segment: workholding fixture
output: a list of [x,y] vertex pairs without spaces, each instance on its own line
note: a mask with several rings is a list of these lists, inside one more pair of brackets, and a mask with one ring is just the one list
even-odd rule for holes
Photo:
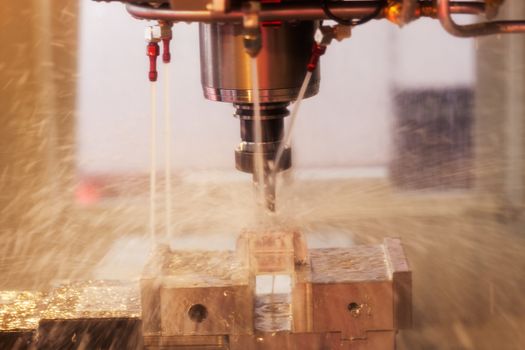
[[382,245],[365,245],[348,248],[307,249],[304,237],[298,232],[280,232],[254,233],[246,232],[238,238],[236,251],[173,251],[166,247],[160,247],[148,265],[141,281],[141,292],[144,345],[148,349],[210,348],[235,350],[258,349],[262,350],[283,349],[317,350],[322,349],[394,349],[396,331],[411,326],[411,273],[399,239],[386,239]]
[[365,350],[394,349],[396,330],[410,327],[412,321],[411,272],[399,239],[386,239],[381,245],[359,245],[347,248],[308,249],[301,232],[245,232],[238,237],[236,250],[216,251],[205,250],[193,251],[173,250],[166,246],[158,246],[147,263],[140,282],[90,281],[62,283],[42,292],[0,291],[0,344],[1,348],[44,349],[96,348],[107,349],[190,349],[259,350],[292,349],[310,350],[329,349]]

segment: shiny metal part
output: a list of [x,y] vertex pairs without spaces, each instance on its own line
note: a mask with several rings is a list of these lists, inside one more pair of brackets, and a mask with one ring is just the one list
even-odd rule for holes
[[[151,344],[151,339],[161,334],[168,337],[184,335],[204,335],[219,336],[225,334],[234,334],[250,331],[253,312],[252,304],[253,300],[252,288],[248,268],[231,251],[171,252],[169,247],[161,247],[147,264],[141,280],[141,297],[143,308],[142,316],[144,337],[147,343]],[[207,316],[199,320],[195,316],[195,307]]]
[[45,300],[46,294],[42,292],[34,291],[0,291],[0,331],[6,331],[24,329],[36,329],[41,318],[41,314],[46,306]]
[[141,312],[140,308],[139,291],[137,283],[130,282],[108,281],[83,281],[60,284],[46,291],[0,291],[0,331],[19,329],[36,329],[41,319],[67,319],[90,318],[116,318],[121,317],[128,318],[139,317]]
[[99,281],[81,281],[62,284],[51,290],[48,297],[47,306],[43,311],[41,316],[45,319],[67,319],[90,318],[111,318],[122,317],[127,318],[140,316],[140,304],[138,284],[131,282],[109,281],[97,280]]
[[60,349],[75,349],[79,348],[92,349],[143,349],[140,322],[141,308],[138,282],[103,281],[99,280],[93,281],[89,280],[59,284],[42,291],[0,291],[0,349],[32,349],[37,350]]
[[[396,330],[411,326],[411,274],[400,242],[396,239],[386,239],[382,245],[374,245],[308,250],[304,236],[299,232],[290,231],[266,232],[245,232],[238,237],[236,251],[173,251],[167,246],[159,246],[146,265],[139,287],[136,282],[102,281],[83,281],[59,284],[45,291],[0,291],[0,346],[23,344],[22,349],[182,349],[214,349],[243,350],[297,349],[314,350],[324,349],[363,350],[394,349]],[[272,284],[270,289],[259,288],[259,276],[288,281],[288,288],[279,289]]]
[[452,35],[459,37],[471,37],[491,35],[495,34],[524,33],[525,31],[525,20],[507,20],[487,22],[464,25],[457,24],[451,17],[450,0],[438,0],[437,7],[438,5],[438,17],[444,29]]
[[[273,168],[271,163],[275,158],[276,153],[282,141],[284,132],[284,119],[289,113],[287,107],[287,103],[267,103],[261,105],[261,121],[262,137],[260,145],[256,143],[256,138],[254,134],[253,104],[235,104],[236,110],[235,116],[240,119],[241,138],[241,142],[236,150],[236,168],[241,171],[253,174],[255,169],[253,160],[255,152],[263,152],[264,170],[269,171]],[[288,147],[285,159],[281,162],[280,167],[277,171],[285,170],[291,167],[291,152]]]
[[[215,101],[229,102],[238,101],[247,102],[252,100],[252,93],[248,90],[242,90],[230,89],[207,87],[203,86],[203,93],[208,100]],[[260,96],[261,100],[269,102],[288,101],[290,96],[296,97],[298,95],[300,88],[291,88],[289,89],[282,89],[260,90]],[[310,84],[307,92],[310,96],[314,96],[319,89],[319,82]]]
[[[316,26],[314,22],[307,21],[294,24],[286,23],[277,28],[271,27],[261,27],[263,46],[257,57],[259,88],[261,103],[274,102],[290,102],[296,98],[306,73],[306,68],[310,55]],[[215,24],[200,24],[201,80],[205,97],[210,100],[237,103],[254,103],[252,93],[253,89],[250,71],[251,57],[244,51],[243,28],[241,24]],[[314,96],[318,91],[320,75],[317,69],[306,93],[306,97]]]
[[[235,152],[236,169],[240,171],[253,174],[253,154],[256,147],[253,143],[241,142]],[[268,163],[268,168],[270,168],[270,164],[275,158],[278,147],[276,144],[263,144],[262,147],[265,161]],[[277,172],[286,170],[290,168],[292,164],[292,155],[291,148],[288,146],[285,150]]]

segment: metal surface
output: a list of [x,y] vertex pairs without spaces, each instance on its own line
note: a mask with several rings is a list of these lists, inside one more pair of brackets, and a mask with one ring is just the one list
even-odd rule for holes
[[[262,33],[263,47],[257,57],[257,65],[261,103],[274,102],[289,102],[296,98],[306,73],[306,68],[314,40],[314,33],[317,27],[316,23],[309,21],[294,24],[285,23],[278,27],[262,27]],[[235,103],[253,103],[253,81],[250,75],[251,58],[245,51],[243,40],[243,27],[239,24],[200,24],[201,80],[206,99]],[[316,70],[306,94],[306,98],[315,95],[319,88],[319,70]]]
[[[254,133],[254,113],[252,104],[235,104],[236,110],[235,116],[240,119],[241,131],[241,142],[235,152],[236,168],[241,171],[248,173],[254,174],[254,159],[255,155],[258,151],[262,152],[263,166],[265,171],[270,172],[278,149],[282,141],[284,132],[284,119],[289,113],[287,109],[288,103],[267,103],[261,105],[261,121],[262,137],[261,142],[257,145]],[[281,163],[277,171],[285,170],[291,167],[291,149],[287,147],[284,159]]]
[[[125,5],[127,10],[133,17],[140,19],[177,21],[188,22],[197,22],[208,23],[215,22],[219,23],[230,22],[241,22],[243,17],[242,9],[234,7],[229,12],[216,12],[209,10],[179,11],[163,8],[155,8],[147,6],[129,3]],[[262,5],[260,16],[261,21],[281,20],[285,21],[306,20],[319,20],[328,19],[320,4],[307,2],[303,3],[267,4]],[[371,15],[377,8],[377,1],[341,1],[330,4],[329,8],[334,15],[343,19],[360,18]],[[484,2],[476,1],[472,2],[466,1],[455,1],[450,3],[450,9],[452,13],[478,14],[484,12]]]
[[[166,246],[159,246],[146,266],[139,287],[136,282],[100,281],[85,281],[59,284],[45,292],[0,291],[0,345],[12,347],[16,344],[21,349],[93,348],[110,349],[259,349],[331,349],[364,350],[393,349],[396,330],[410,326],[411,292],[410,272],[399,240],[387,239],[380,245],[308,250],[303,235],[293,231],[245,232],[238,238],[236,251],[172,251]],[[265,291],[258,288],[257,276],[288,276],[289,290],[270,289]]]
[[82,348],[89,349],[138,349],[143,348],[140,317],[141,308],[138,282],[99,281],[82,281],[59,284],[44,291],[0,291],[0,349],[29,349],[33,350],[70,349]]
[[458,25],[451,17],[450,0],[438,0],[437,7],[438,5],[438,17],[444,29],[449,33],[455,36],[462,37],[470,37],[483,36],[497,34],[520,33],[525,32],[525,21],[516,20],[498,21],[487,22],[464,25]]
[[[307,250],[304,238],[299,232],[245,232],[238,239],[236,252],[189,252],[161,249],[148,266],[142,282],[144,336],[146,349],[212,348],[245,349],[362,349],[394,349],[396,330],[410,326],[411,287],[410,272],[399,239],[386,239],[383,245],[361,246],[342,248]],[[289,291],[272,291],[258,294],[257,276],[287,276],[291,284]],[[230,271],[236,278],[211,278],[221,271]],[[146,320],[147,313],[157,315]]]
[[140,316],[139,288],[137,283],[113,281],[82,281],[61,284],[46,291],[0,291],[0,331],[19,329],[36,329],[41,319],[67,319],[90,318],[116,318],[120,317],[131,318]]
[[42,312],[45,307],[45,293],[36,291],[0,291],[0,331],[5,331],[23,329],[36,329]]

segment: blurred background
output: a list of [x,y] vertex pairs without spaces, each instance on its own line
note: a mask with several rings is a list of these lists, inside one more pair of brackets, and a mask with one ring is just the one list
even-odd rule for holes
[[[351,39],[331,45],[322,60],[322,81],[319,95],[303,102],[294,136],[294,169],[285,175],[278,192],[278,214],[270,220],[272,225],[300,228],[319,244],[332,245],[379,242],[387,236],[402,237],[413,270],[414,328],[399,334],[399,349],[525,349],[525,300],[522,293],[525,282],[525,35],[495,36],[473,40],[452,38],[436,22],[425,18],[400,29],[385,21],[374,21],[354,30]],[[114,277],[137,277],[148,250],[143,244],[148,222],[149,121],[150,97],[143,31],[146,22],[131,19],[121,4],[58,0],[51,1],[3,2],[0,14],[0,258],[0,289],[39,288],[54,280],[98,277],[109,263]],[[173,132],[170,136],[173,170],[173,236],[166,239],[176,242],[198,241],[202,250],[229,244],[242,229],[270,224],[256,215],[250,176],[235,171],[233,150],[241,138],[231,105],[206,101],[201,94],[197,26],[180,23],[174,27],[173,58],[168,76],[160,71],[159,96],[164,79],[169,79]],[[507,0],[500,17],[525,18],[525,4],[518,0]],[[111,259],[114,249],[130,253],[125,258]],[[162,126],[159,122],[159,150],[164,142]],[[161,171],[164,154],[160,151],[158,163]],[[162,111],[164,99],[158,98],[158,108]]]

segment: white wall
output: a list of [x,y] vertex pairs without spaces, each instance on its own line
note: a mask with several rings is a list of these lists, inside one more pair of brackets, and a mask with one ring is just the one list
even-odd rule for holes
[[[423,21],[412,24],[402,30],[385,21],[377,21],[355,29],[350,40],[332,45],[322,59],[322,83],[319,95],[304,102],[299,118],[294,140],[295,165],[303,168],[335,166],[340,167],[387,165],[389,159],[391,114],[390,91],[392,86],[418,86],[468,84],[473,82],[473,45],[467,41],[448,37],[435,21]],[[126,12],[122,4],[81,1],[81,15],[78,141],[78,156],[79,168],[86,172],[146,171],[148,167],[150,91],[147,75],[147,61],[142,31],[147,22],[133,19]],[[232,117],[233,108],[227,104],[206,101],[202,96],[200,84],[198,37],[197,25],[178,24],[174,27],[173,56],[169,77],[171,88],[170,98],[173,124],[172,149],[174,168],[190,168],[233,169],[233,151],[239,140],[239,122]],[[163,73],[161,69],[158,90],[161,101]],[[159,125],[159,136],[163,131]]]
[[474,62],[475,44],[474,40],[450,36],[443,30],[438,21],[424,18],[411,23],[400,30],[396,30],[391,36],[392,68],[391,74],[392,84],[397,87],[418,88],[458,86],[471,85],[475,83],[475,66]]

